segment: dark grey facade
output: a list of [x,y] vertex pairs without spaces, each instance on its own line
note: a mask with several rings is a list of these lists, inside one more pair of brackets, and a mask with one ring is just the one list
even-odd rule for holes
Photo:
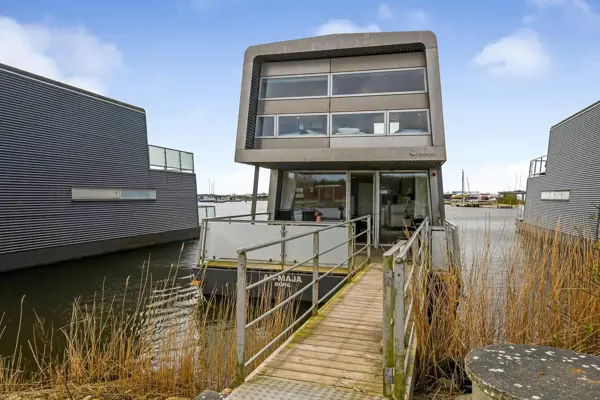
[[[163,242],[188,239],[198,236],[198,221],[195,174],[150,169],[145,113],[142,109],[0,64],[0,272]],[[74,201],[71,188],[85,188],[133,190],[156,190],[156,199],[140,200]]]
[[600,199],[600,101],[557,124],[551,128],[548,149],[547,160],[541,165],[534,160],[527,183],[527,194],[524,212],[524,221],[544,228],[554,229],[558,227],[564,232],[598,240],[598,222]]

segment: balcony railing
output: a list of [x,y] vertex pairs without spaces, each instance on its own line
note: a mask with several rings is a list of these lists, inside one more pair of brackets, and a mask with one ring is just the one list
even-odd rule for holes
[[544,176],[546,173],[547,156],[546,155],[534,159],[530,161],[529,177],[533,177]]
[[194,158],[193,153],[172,149],[151,145],[149,145],[149,151],[150,169],[157,170],[161,170],[185,173],[194,173]]

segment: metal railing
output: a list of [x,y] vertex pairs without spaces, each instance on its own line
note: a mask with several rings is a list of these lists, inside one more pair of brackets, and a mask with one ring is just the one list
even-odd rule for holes
[[[256,360],[268,349],[280,340],[297,325],[312,313],[313,317],[318,314],[320,304],[350,279],[370,261],[371,236],[372,230],[371,215],[340,223],[328,225],[322,228],[317,228],[313,231],[238,249],[237,283],[236,294],[236,343],[237,347],[236,368],[236,381],[239,386],[245,380],[247,367]],[[247,286],[247,256],[250,252],[272,246],[283,244],[309,236],[313,237],[312,255],[306,259]],[[271,281],[282,275],[312,261],[313,278],[310,283],[301,288],[276,305],[268,311],[249,322],[246,321],[246,310],[247,292]],[[246,330],[292,301],[312,287],[312,306],[265,346],[246,360],[245,353],[245,338]],[[341,226],[348,226],[348,239],[328,249],[319,249],[319,233]],[[321,274],[319,270],[319,257],[344,245],[348,246],[348,257]],[[319,282],[341,266],[348,262],[347,274],[336,286],[323,296],[319,297]],[[367,234],[367,244],[355,252],[356,238]],[[367,229],[359,234],[355,234],[355,223],[359,221],[367,221]],[[355,267],[354,262],[355,257],[366,249],[367,257],[361,264]]]
[[529,177],[532,177],[543,176],[546,174],[547,156],[541,156],[530,161]]
[[417,296],[421,296],[424,292],[422,285],[425,271],[429,256],[430,241],[429,220],[425,219],[414,232],[408,241],[400,241],[383,254],[384,287],[383,320],[383,374],[384,396],[391,397],[393,392],[394,397],[398,399],[404,399],[405,379],[411,355],[410,349],[416,337],[413,310]]
[[186,173],[194,173],[194,158],[193,153],[157,146],[149,145],[149,159],[150,169],[172,171]]

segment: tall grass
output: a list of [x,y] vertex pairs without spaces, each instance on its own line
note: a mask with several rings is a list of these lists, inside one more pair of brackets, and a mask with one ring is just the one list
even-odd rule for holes
[[418,338],[417,380],[422,390],[428,391],[439,378],[451,379],[458,389],[465,383],[463,359],[471,349],[494,343],[520,343],[561,347],[600,356],[600,253],[590,241],[534,229],[523,229],[509,246],[502,250],[501,262],[491,257],[495,250],[489,241],[470,265],[453,267],[441,274],[432,275],[426,285],[430,295],[417,307],[416,322]]
[[[91,395],[107,398],[162,398],[175,395],[191,397],[206,389],[219,390],[233,385],[235,377],[235,298],[212,296],[206,300],[201,294],[201,288],[190,284],[190,278],[177,278],[176,267],[171,277],[159,283],[152,282],[152,276],[146,267],[143,272],[136,302],[133,307],[127,304],[126,297],[133,295],[126,290],[122,298],[109,297],[102,290],[89,305],[77,300],[73,301],[70,322],[60,329],[49,329],[39,317],[34,327],[22,327],[20,323],[18,329],[35,329],[34,339],[22,345],[17,337],[14,354],[0,355],[0,394],[28,391],[48,391],[61,394],[65,398],[80,398]],[[293,322],[297,313],[298,303],[290,303],[246,331],[248,353],[255,353]],[[256,299],[246,298],[248,314],[247,320],[268,310],[273,306],[271,288],[265,288]],[[0,318],[0,340],[3,331]],[[129,278],[124,285],[129,288]]]

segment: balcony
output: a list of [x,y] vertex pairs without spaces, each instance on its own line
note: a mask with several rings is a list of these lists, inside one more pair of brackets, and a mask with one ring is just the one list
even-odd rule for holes
[[194,173],[194,160],[193,153],[172,149],[157,146],[149,145],[149,157],[150,169],[155,170],[160,170],[183,173]]
[[529,177],[535,177],[544,176],[546,175],[547,157],[546,155],[539,157],[532,160],[530,162]]

